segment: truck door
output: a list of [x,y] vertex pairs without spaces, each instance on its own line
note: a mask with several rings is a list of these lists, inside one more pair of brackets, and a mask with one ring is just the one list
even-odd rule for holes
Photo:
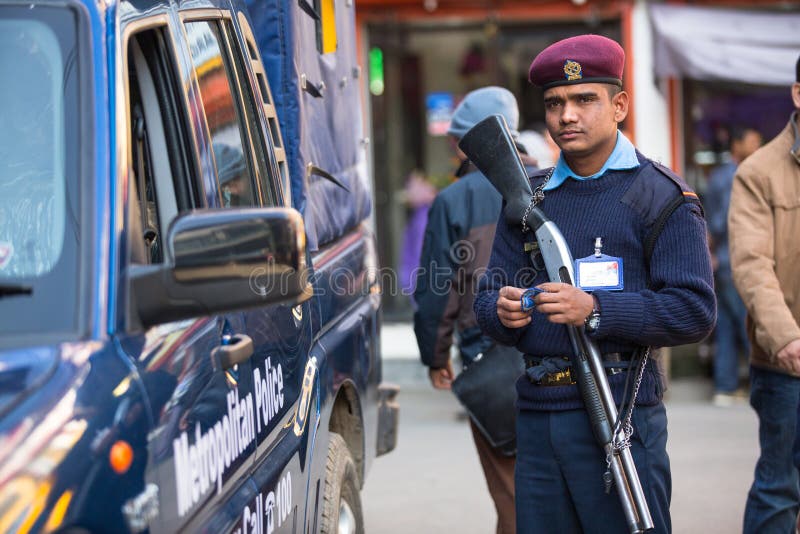
[[[204,181],[209,202],[217,202],[221,209],[238,209],[250,206],[275,207],[283,204],[279,157],[272,140],[278,133],[274,112],[269,117],[269,94],[259,91],[267,89],[266,80],[259,84],[252,66],[261,63],[249,53],[253,50],[237,36],[236,22],[229,12],[187,11],[180,16],[188,40],[191,60],[216,172],[213,179]],[[302,389],[311,339],[311,299],[299,305],[272,305],[256,308],[242,313],[243,333],[252,341],[254,352],[250,362],[256,444],[255,465],[251,478],[256,493],[247,498],[240,511],[241,518],[236,527],[244,531],[291,532],[302,524],[306,490],[301,461],[307,442],[304,431],[296,432],[294,423]],[[264,272],[254,271],[251,279],[253,292],[263,291]],[[217,525],[196,521],[198,528],[212,532],[220,531]]]
[[165,262],[168,251],[161,243],[170,222],[182,211],[207,206],[199,180],[201,166],[195,155],[178,66],[180,62],[172,44],[178,41],[165,13],[141,19],[123,21],[123,61],[121,68],[124,91],[124,117],[127,127],[119,133],[125,172],[119,182],[121,203],[120,268],[119,328],[118,345],[133,361],[149,402],[150,431],[146,435],[148,455],[145,491],[126,513],[129,525],[146,525],[153,532],[173,532],[188,527],[203,512],[208,523],[229,524],[233,523],[222,507],[240,492],[252,465],[256,445],[251,361],[252,345],[245,333],[242,314],[217,315],[163,324],[145,329],[138,325],[134,311],[136,295],[125,284],[125,273],[134,267]]
[[[307,494],[307,457],[315,419],[314,389],[317,384],[316,359],[309,354],[312,341],[312,315],[319,304],[315,297],[298,306],[278,305],[245,312],[246,331],[253,339],[255,348],[253,384],[259,409],[256,415],[258,444],[253,479],[268,508],[272,506],[273,512],[266,517],[267,524],[277,532],[296,532],[303,528],[306,500],[313,497]],[[263,189],[281,191],[285,165],[282,161],[282,141],[265,71],[257,53],[257,45],[244,15],[240,14],[237,20],[240,34],[234,33],[235,25],[230,26],[229,38],[246,108],[256,113],[256,105],[263,112],[269,128],[254,129],[253,145],[256,151],[265,150],[269,160],[276,162],[259,176]],[[255,79],[255,85],[247,75],[248,70]],[[288,205],[288,194],[283,201]]]

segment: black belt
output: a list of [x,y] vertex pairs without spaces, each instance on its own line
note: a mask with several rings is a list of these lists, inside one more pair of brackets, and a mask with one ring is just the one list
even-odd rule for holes
[[[570,358],[565,356],[557,357],[564,361],[563,365],[565,368],[546,374],[536,381],[528,374],[529,380],[533,383],[544,386],[554,386],[571,385],[576,383],[571,371]],[[602,355],[607,374],[612,375],[627,370],[634,352],[610,352]],[[526,370],[541,364],[543,358],[527,354],[524,357]]]

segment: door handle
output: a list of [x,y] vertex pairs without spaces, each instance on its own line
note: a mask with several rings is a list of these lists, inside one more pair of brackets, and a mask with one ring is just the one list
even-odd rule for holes
[[246,361],[254,354],[254,347],[252,339],[248,336],[243,334],[232,336],[227,344],[217,346],[212,351],[212,358],[217,364],[220,369],[225,370],[229,369],[238,364]]

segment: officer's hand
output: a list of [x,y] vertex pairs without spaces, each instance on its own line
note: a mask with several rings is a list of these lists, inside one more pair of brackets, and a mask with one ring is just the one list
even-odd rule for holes
[[790,369],[796,374],[800,374],[800,339],[795,339],[780,350],[776,357],[779,362]]
[[453,374],[452,365],[449,360],[444,368],[437,369],[429,368],[429,376],[431,383],[435,389],[449,390],[454,377]]
[[586,318],[592,311],[594,303],[592,296],[577,287],[568,284],[558,283],[545,283],[537,286],[545,291],[535,297],[537,311],[548,315],[548,320],[554,323],[563,324],[570,324],[576,326],[582,326]]
[[519,328],[525,326],[531,322],[531,311],[522,311],[521,306],[521,297],[525,290],[520,288],[505,286],[500,289],[497,304],[497,314],[502,324],[509,328]]

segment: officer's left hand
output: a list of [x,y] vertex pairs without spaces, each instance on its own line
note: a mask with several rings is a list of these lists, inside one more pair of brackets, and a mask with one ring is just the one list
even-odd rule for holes
[[594,305],[593,296],[574,286],[562,283],[545,283],[537,286],[545,291],[535,296],[536,310],[541,313],[547,314],[549,321],[560,324],[570,324],[576,326],[583,326],[586,318],[592,311]]

